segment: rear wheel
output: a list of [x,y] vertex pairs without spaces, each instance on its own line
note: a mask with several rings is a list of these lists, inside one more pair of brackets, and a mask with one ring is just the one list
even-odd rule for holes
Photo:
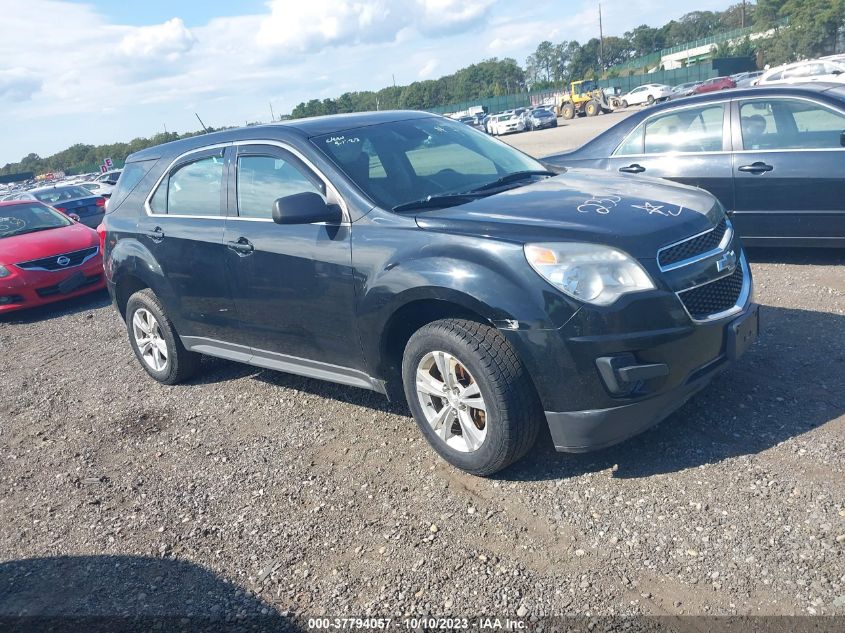
[[597,101],[591,100],[586,104],[585,109],[585,114],[589,117],[597,116],[600,112],[601,108]]
[[402,370],[405,395],[420,430],[437,453],[452,465],[476,475],[490,475],[506,467],[525,455],[536,441],[542,413],[532,384],[515,351],[497,329],[470,321],[449,319],[434,322],[423,327],[412,336],[405,349]]
[[150,376],[161,383],[173,385],[183,381],[196,373],[200,364],[200,355],[189,351],[184,347],[158,298],[150,288],[138,291],[129,297],[126,310],[126,324],[131,346],[140,363]]
[[621,107],[624,108],[628,108],[629,106],[628,102],[626,100],[622,100],[621,103]]
[[574,118],[576,114],[576,110],[573,104],[568,103],[563,106],[561,112],[561,116],[566,120],[570,120]]
[[655,97],[652,95],[648,95],[647,100],[648,105],[653,105],[655,101]]

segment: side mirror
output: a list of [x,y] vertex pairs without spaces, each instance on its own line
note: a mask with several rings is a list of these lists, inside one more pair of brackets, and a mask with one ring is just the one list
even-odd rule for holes
[[80,222],[80,216],[74,213],[69,213],[68,216],[71,219],[76,222]]
[[320,194],[312,192],[304,192],[283,197],[276,200],[273,205],[272,218],[278,224],[309,224],[321,222],[334,223],[339,223],[343,217],[337,205],[329,205]]

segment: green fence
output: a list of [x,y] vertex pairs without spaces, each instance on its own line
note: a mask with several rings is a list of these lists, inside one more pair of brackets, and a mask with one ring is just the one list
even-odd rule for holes
[[[687,50],[712,45],[717,46],[725,42],[741,39],[754,33],[757,28],[752,26],[723,32],[710,36],[664,49],[658,52],[632,59],[622,64],[617,65],[609,69],[608,72],[621,72],[657,66],[662,57]],[[777,28],[788,26],[789,22],[787,18],[783,18],[776,23]]]

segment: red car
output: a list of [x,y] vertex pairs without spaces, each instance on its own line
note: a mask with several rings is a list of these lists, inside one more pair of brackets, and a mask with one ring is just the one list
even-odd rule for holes
[[37,201],[20,200],[0,203],[0,313],[49,303],[99,290],[105,286],[99,236],[96,231]]
[[723,77],[717,77],[705,81],[692,90],[692,94],[701,94],[726,89],[736,88],[736,82],[730,77],[725,76]]

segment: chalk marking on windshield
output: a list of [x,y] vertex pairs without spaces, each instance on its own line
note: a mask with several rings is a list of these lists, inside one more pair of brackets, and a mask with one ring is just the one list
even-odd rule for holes
[[360,143],[360,139],[357,137],[346,138],[345,136],[331,136],[325,140],[325,144],[333,144],[337,146],[343,145],[345,144]]
[[19,218],[11,217],[0,217],[0,233],[4,234],[7,233],[12,233],[26,227],[26,221]]

